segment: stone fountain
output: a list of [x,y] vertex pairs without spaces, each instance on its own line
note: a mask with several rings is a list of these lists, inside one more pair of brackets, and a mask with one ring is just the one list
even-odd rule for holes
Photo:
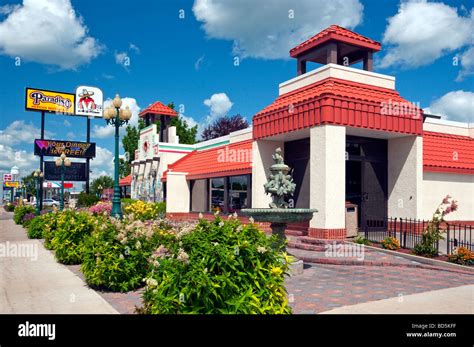
[[[265,193],[271,195],[272,201],[269,205],[269,208],[258,208],[242,209],[241,213],[246,216],[251,217],[258,222],[269,222],[273,235],[277,235],[278,245],[274,246],[284,248],[286,244],[286,237],[285,233],[288,223],[292,223],[308,221],[313,218],[313,213],[318,211],[314,209],[298,208],[289,208],[288,203],[288,198],[293,196],[296,186],[291,175],[289,174],[290,168],[285,163],[279,147],[272,156],[274,163],[270,168],[270,174],[268,178],[268,182],[264,184]],[[295,261],[292,266],[292,273],[298,272],[300,267],[302,272],[302,261]]]

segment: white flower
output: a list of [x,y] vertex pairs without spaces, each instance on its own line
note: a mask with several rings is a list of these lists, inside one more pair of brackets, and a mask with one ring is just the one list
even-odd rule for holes
[[237,216],[237,212],[234,212],[232,216],[233,216],[233,218],[237,219],[238,215]]
[[199,219],[202,219],[203,218],[203,214],[201,213],[199,213]]
[[151,287],[156,287],[158,284],[157,280],[152,278],[147,278],[146,281],[147,286],[153,288]]
[[236,232],[241,232],[243,230],[243,226],[241,225],[240,225],[236,228]]
[[141,247],[141,245],[140,241],[137,241],[135,245],[136,250],[137,249],[140,249]]
[[124,259],[124,255],[122,254],[121,253],[119,257],[122,261]]
[[181,247],[178,252],[177,260],[182,262],[186,264],[189,264],[189,256]]
[[258,246],[257,248],[257,252],[263,254],[267,252],[267,249],[266,248],[262,246]]
[[214,247],[215,246],[218,246],[220,244],[217,242],[213,242]]
[[218,216],[220,211],[218,210],[216,210],[214,214],[214,216],[218,217],[216,216]]
[[219,224],[219,227],[223,227],[224,226],[224,222],[221,221]]
[[249,221],[252,225],[254,223],[254,219],[255,218],[251,217],[250,216]]
[[208,268],[207,267],[204,269],[204,273],[207,273],[208,272]]

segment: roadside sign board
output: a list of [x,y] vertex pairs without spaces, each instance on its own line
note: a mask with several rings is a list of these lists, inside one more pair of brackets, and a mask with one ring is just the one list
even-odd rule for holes
[[72,141],[50,140],[46,140],[36,139],[34,143],[34,154],[40,156],[60,156],[64,152],[67,157],[84,158],[94,158],[96,154],[96,144],[94,143]]
[[19,188],[20,184],[18,181],[6,181],[5,183],[4,181],[4,186],[10,188]]
[[3,180],[4,182],[8,181],[12,181],[13,179],[12,174],[3,174]]
[[74,115],[75,113],[75,94],[42,89],[30,88],[26,88],[25,101],[25,109],[28,111],[43,111],[51,113],[56,113]]
[[96,117],[101,118],[103,114],[103,95],[102,90],[96,87],[84,86],[80,86],[76,89],[75,100],[75,114],[79,116]]
[[[71,163],[71,166],[65,168],[64,181],[86,181],[86,163]],[[57,167],[53,161],[44,161],[45,167],[45,172],[44,179],[50,181],[61,181],[61,167]]]

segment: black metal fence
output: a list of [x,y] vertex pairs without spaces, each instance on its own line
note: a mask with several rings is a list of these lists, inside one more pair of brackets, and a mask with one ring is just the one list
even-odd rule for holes
[[[395,237],[399,242],[401,248],[412,249],[421,241],[423,232],[428,225],[429,221],[425,220],[409,218],[388,218],[383,220],[367,220],[365,225],[362,230],[365,234],[365,238],[373,242],[380,242],[389,237]],[[439,251],[446,251],[446,254],[451,254],[454,248],[462,246],[474,251],[474,245],[472,237],[473,226],[454,223],[444,223],[440,226],[444,232],[445,239],[437,242],[433,246]]]
[[454,248],[459,247],[464,247],[474,252],[474,246],[472,238],[473,225],[467,225],[455,224],[447,223],[446,234],[447,232],[446,239],[446,253],[450,255]]

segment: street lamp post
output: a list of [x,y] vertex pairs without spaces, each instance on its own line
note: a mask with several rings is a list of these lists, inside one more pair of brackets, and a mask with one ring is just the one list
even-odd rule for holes
[[55,161],[56,166],[61,167],[61,184],[60,205],[61,212],[64,208],[64,177],[65,167],[70,167],[71,165],[71,161],[67,158],[66,157],[65,153],[63,152],[60,157],[61,158],[56,159],[56,163]]
[[119,129],[122,125],[127,124],[131,116],[131,111],[128,106],[124,109],[119,108],[122,106],[122,101],[117,93],[112,102],[113,107],[109,107],[104,110],[104,118],[107,122],[107,124],[115,126],[115,137],[114,170],[114,192],[112,202],[112,207],[111,216],[121,219],[123,215],[121,205],[120,195],[119,178]]
[[100,199],[102,196],[102,189],[103,189],[102,185],[99,184],[97,187],[97,193],[96,193],[98,198]]
[[36,215],[40,215],[41,210],[40,207],[40,198],[41,200],[40,193],[40,187],[42,183],[42,180],[44,176],[43,172],[41,172],[38,168],[34,173],[33,175],[35,180],[36,188]]

